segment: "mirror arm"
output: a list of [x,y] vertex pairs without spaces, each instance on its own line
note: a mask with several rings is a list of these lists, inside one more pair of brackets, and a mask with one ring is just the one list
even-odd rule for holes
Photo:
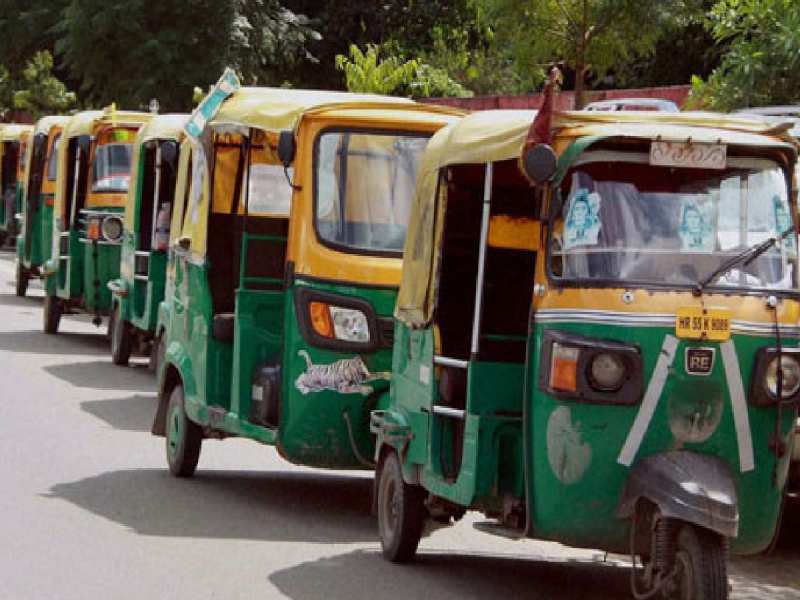
[[302,186],[295,185],[292,181],[288,171],[289,165],[284,165],[284,172],[287,182],[292,189],[296,191],[300,191],[302,190]]

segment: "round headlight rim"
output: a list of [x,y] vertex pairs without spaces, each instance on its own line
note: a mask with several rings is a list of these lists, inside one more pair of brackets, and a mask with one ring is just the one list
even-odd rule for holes
[[[781,361],[788,361],[796,371],[795,380],[795,384],[790,388],[785,387],[786,377],[784,376],[782,395],[782,400],[795,396],[800,390],[800,360],[793,354],[785,353],[781,353],[780,358]],[[777,366],[776,364],[779,359],[779,355],[775,354],[768,359],[764,372],[762,385],[766,392],[771,399],[777,400],[777,377],[775,377],[775,389],[770,385],[771,375],[770,375],[773,365],[776,365],[775,370],[775,375],[777,375]]]
[[[600,350],[591,354],[588,358],[586,365],[586,376],[589,384],[595,391],[603,393],[611,393],[618,392],[625,384],[629,377],[629,365],[623,354],[609,350]],[[618,378],[614,385],[605,385],[600,382],[593,372],[593,368],[597,360],[604,356],[609,357],[619,365],[620,369],[620,373]]]
[[[103,237],[106,241],[113,242],[117,242],[121,241],[124,234],[124,225],[122,220],[119,216],[114,215],[103,218],[100,226],[100,230]],[[107,231],[107,224],[111,223],[116,222],[118,229],[118,234],[115,236],[110,236]]]

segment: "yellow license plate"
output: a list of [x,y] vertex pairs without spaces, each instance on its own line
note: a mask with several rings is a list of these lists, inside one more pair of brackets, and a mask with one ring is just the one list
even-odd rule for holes
[[725,341],[730,338],[731,320],[730,310],[695,307],[686,307],[678,310],[676,317],[676,336],[680,338],[717,341]]

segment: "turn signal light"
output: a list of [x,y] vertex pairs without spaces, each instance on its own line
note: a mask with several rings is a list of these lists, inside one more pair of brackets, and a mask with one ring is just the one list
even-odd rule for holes
[[334,338],[334,329],[328,305],[324,303],[313,301],[309,303],[309,310],[312,327],[316,333],[322,337],[329,338]]
[[550,387],[555,390],[570,392],[575,392],[577,389],[577,369],[580,350],[574,347],[564,346],[557,343],[553,343],[550,370]]
[[99,240],[101,237],[101,221],[98,219],[89,219],[87,226],[87,238],[91,240]]

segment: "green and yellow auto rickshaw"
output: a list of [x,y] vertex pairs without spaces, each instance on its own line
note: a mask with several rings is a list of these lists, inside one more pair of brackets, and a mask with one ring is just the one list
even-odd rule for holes
[[557,541],[567,545],[631,554],[645,565],[632,575],[633,596],[714,600],[728,597],[727,553],[754,554],[769,548],[778,525],[790,454],[800,383],[797,272],[796,197],[790,190],[797,149],[781,128],[722,116],[582,113],[557,114],[545,140],[525,143],[534,115],[524,111],[488,111],[467,117],[434,135],[423,159],[410,219],[396,315],[390,406],[373,411],[371,427],[377,438],[376,506],[384,555],[394,562],[412,559],[426,522],[449,523],[474,509],[489,518],[475,526],[489,533]]
[[122,213],[130,181],[132,148],[138,129],[153,116],[147,113],[118,111],[112,106],[102,111],[85,111],[76,114],[65,124],[63,138],[58,155],[58,180],[53,215],[52,256],[44,270],[46,292],[43,326],[45,333],[56,334],[63,312],[84,311],[94,315],[94,324],[100,326],[102,316],[110,314],[111,293],[107,286],[108,282],[119,277],[120,255],[123,231]]
[[167,461],[173,475],[190,476],[196,467],[203,438],[243,437],[277,446],[282,456],[293,463],[330,468],[369,468],[373,446],[368,427],[369,413],[386,387],[391,360],[392,313],[399,279],[406,222],[419,159],[431,133],[457,118],[455,111],[377,96],[270,88],[239,88],[224,79],[186,126],[197,135],[183,143],[192,153],[182,150],[172,230],[174,242],[168,270],[165,351],[159,378],[159,405],[152,433],[166,436]]
[[14,239],[17,234],[17,227],[16,216],[22,191],[20,174],[24,174],[24,166],[23,141],[27,145],[27,140],[33,130],[33,126],[17,124],[0,124],[0,246],[4,245],[9,238]]
[[17,296],[25,296],[30,278],[41,276],[40,269],[50,257],[53,209],[56,185],[57,152],[63,128],[69,118],[65,116],[47,116],[40,119],[35,126],[28,154],[31,158],[25,162],[25,173],[22,188],[23,195],[19,223],[20,232],[16,241],[17,258],[15,279]]
[[178,166],[180,144],[184,137],[183,128],[189,115],[158,115],[140,129],[133,146],[132,179],[125,206],[120,277],[107,284],[113,294],[111,342],[112,361],[119,365],[127,364],[132,351],[149,352],[151,356],[151,366],[155,365],[156,352],[159,345],[156,335],[159,307],[164,297],[170,226]]

